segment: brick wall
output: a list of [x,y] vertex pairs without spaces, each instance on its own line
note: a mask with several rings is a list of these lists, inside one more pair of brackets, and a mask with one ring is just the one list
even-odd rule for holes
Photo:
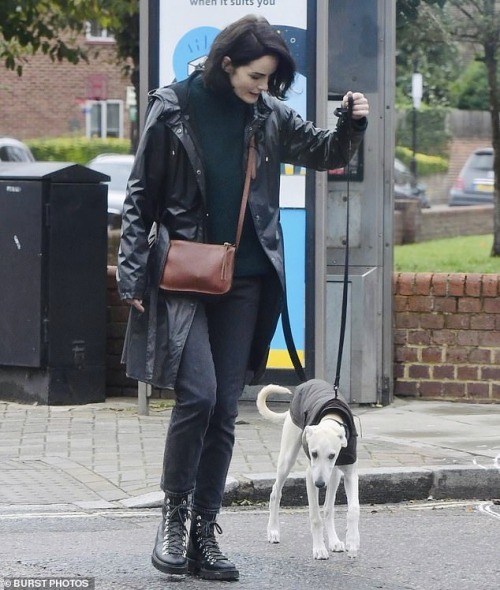
[[421,209],[415,201],[396,200],[395,205],[394,230],[394,244],[403,244],[420,242],[449,237],[472,235],[493,234],[493,205],[466,206],[462,207],[435,206],[429,209]]
[[[416,273],[394,273],[394,367],[395,395],[431,399],[484,402],[500,401],[500,275]],[[137,383],[127,378],[120,360],[128,315],[128,306],[120,301],[116,289],[115,266],[108,266],[107,395],[137,395]]]
[[106,335],[107,339],[106,346],[106,386],[107,396],[130,396],[137,395],[137,382],[126,377],[124,367],[121,363],[121,356],[128,318],[129,308],[128,304],[121,302],[117,290],[115,274],[116,270],[116,266],[108,266],[107,277],[107,328]]
[[461,401],[468,400],[479,402],[500,401],[500,275],[417,273],[395,273],[394,278],[394,372],[396,395]]
[[479,206],[455,207],[437,207],[425,210],[421,210],[421,219],[418,237],[418,241],[425,241],[447,237],[471,235],[493,234],[493,205],[477,205]]
[[[87,95],[90,85],[91,76],[96,74],[105,77],[107,90],[107,100],[126,100],[126,88],[132,84],[123,77],[120,66],[116,62],[116,55],[113,43],[93,43],[91,56],[88,63],[82,61],[76,65],[65,62],[52,62],[47,55],[33,55],[23,67],[23,74],[20,78],[16,73],[3,68],[0,89],[0,136],[10,136],[23,140],[41,137],[55,137],[72,133],[83,136],[85,132],[85,118],[83,107],[86,98],[93,98]],[[128,109],[124,107],[124,133],[127,138],[129,133]]]

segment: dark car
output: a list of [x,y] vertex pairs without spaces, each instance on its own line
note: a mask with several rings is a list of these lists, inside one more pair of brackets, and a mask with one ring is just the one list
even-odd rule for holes
[[493,149],[489,147],[476,149],[471,153],[461,171],[449,193],[448,205],[453,206],[488,204],[493,204],[494,181],[493,162]]
[[395,157],[394,164],[394,199],[415,199],[419,201],[422,208],[430,208],[431,205],[427,196],[425,186],[422,184],[413,182],[412,174],[407,166],[402,161]]
[[15,139],[7,137],[0,137],[0,161],[15,162],[34,162],[35,159],[27,145]]

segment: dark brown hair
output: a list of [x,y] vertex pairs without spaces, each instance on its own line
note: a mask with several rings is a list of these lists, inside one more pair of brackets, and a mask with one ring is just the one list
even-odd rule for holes
[[219,33],[213,42],[208,56],[204,66],[203,78],[206,86],[217,93],[225,93],[232,90],[228,74],[224,71],[222,64],[224,57],[228,56],[235,68],[245,65],[264,56],[271,55],[277,59],[278,65],[276,70],[269,80],[268,89],[269,94],[283,100],[293,82],[296,69],[295,63],[285,42],[278,32],[274,30],[270,24],[265,18],[253,15],[247,15],[229,25]]

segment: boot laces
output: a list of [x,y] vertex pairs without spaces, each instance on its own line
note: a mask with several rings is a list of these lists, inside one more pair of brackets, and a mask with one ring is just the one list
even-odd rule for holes
[[214,521],[202,521],[199,525],[198,531],[199,535],[199,544],[205,557],[212,563],[219,560],[227,560],[227,558],[221,551],[215,536],[215,530],[219,534],[223,533],[222,529],[218,523]]
[[188,532],[185,524],[188,516],[188,510],[186,506],[178,505],[171,510],[168,507],[165,516],[165,522],[162,549],[164,553],[185,555],[187,548],[187,540]]

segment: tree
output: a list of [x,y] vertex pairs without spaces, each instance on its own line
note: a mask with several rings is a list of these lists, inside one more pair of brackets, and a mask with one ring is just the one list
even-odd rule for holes
[[100,14],[100,0],[88,0],[84,2],[74,0],[67,2],[63,0],[56,1],[52,0],[3,0],[0,4],[0,57],[8,69],[16,70],[18,74],[22,76],[22,68],[31,55],[41,52],[47,55],[53,60],[61,61],[66,60],[72,63],[76,63],[82,59],[87,59],[86,51],[78,42],[78,36],[84,31],[87,21],[99,18]]
[[447,106],[449,102],[449,94],[450,86],[457,76],[459,67],[457,50],[454,44],[450,42],[450,35],[443,23],[442,8],[445,0],[397,0],[396,7],[396,80],[396,98],[399,105],[411,105],[411,85],[412,75],[416,70],[422,74],[424,82],[424,94],[422,98],[424,103],[434,106],[438,105]]
[[498,62],[500,55],[500,0],[448,0],[446,11],[449,30],[454,39],[470,44],[476,52],[476,59],[484,62],[486,68],[488,85],[488,101],[491,118],[492,136],[492,144],[494,152],[494,233],[492,256],[500,256],[500,122],[499,118],[500,108],[498,77]]
[[132,128],[131,141],[132,152],[136,151],[138,140],[138,114],[140,110],[140,102],[139,81],[140,77],[139,62],[139,0],[104,0],[100,3],[102,13],[100,17],[100,22],[113,33],[115,39],[118,62],[122,64],[123,73],[130,78],[135,90],[137,105],[135,122]]
[[482,111],[489,110],[488,88],[486,70],[484,62],[479,62],[474,60],[468,64],[462,73],[452,85],[451,90],[451,98],[452,106],[464,110],[475,110]]
[[[138,100],[139,94],[139,0],[22,0],[1,0],[0,5],[0,58],[8,69],[15,70],[21,76],[23,66],[33,54],[40,53],[47,55],[54,61],[68,61],[75,64],[82,60],[88,61],[89,51],[82,42],[82,36],[89,21],[94,21],[114,34],[116,42],[117,61],[134,86]],[[137,138],[136,132],[132,139],[133,146]]]

